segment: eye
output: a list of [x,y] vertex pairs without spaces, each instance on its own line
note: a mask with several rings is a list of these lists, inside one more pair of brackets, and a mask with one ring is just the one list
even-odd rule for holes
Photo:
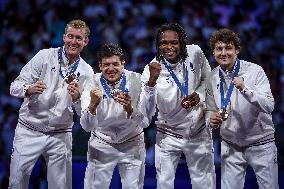
[[173,41],[172,44],[174,45],[178,45],[179,43],[179,41]]
[[79,41],[82,41],[83,39],[83,37],[79,36],[78,36],[75,38]]
[[216,47],[215,50],[218,51],[222,51],[222,48],[220,47]]

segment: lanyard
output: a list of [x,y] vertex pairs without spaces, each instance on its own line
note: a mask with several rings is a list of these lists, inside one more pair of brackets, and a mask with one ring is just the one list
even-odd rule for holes
[[178,79],[174,72],[172,67],[168,64],[166,62],[163,56],[161,60],[161,61],[165,66],[174,80],[178,87],[182,93],[184,97],[188,96],[188,70],[186,65],[184,64],[183,63],[183,67],[185,71],[184,78],[184,84],[181,83]]
[[[225,97],[224,90],[224,86],[225,80],[223,75],[220,69],[222,68],[219,69],[220,85],[221,102],[221,108],[226,110],[226,108],[228,104],[231,97],[234,86],[232,82],[231,80],[231,82],[229,86]],[[236,61],[236,67],[234,69],[232,81],[238,74],[238,73],[240,69],[240,61],[238,58]]]
[[[106,79],[102,76],[104,75],[101,75],[100,80],[102,86],[105,92],[108,97],[108,98],[112,98],[112,92],[108,84],[107,83]],[[124,71],[121,75],[120,79],[121,81],[119,88],[122,91],[120,92],[127,93],[128,91],[128,89],[126,87],[126,77]]]
[[[59,72],[62,78],[64,79],[70,75],[74,74],[78,67],[80,61],[80,57],[79,57],[74,61],[76,62],[72,64],[71,69],[69,69],[65,76],[63,75],[62,70],[61,68],[64,63],[62,55],[63,49],[63,47],[60,47],[58,51],[58,59],[59,65],[60,67]],[[79,77],[80,73],[79,74],[78,72],[77,77]]]

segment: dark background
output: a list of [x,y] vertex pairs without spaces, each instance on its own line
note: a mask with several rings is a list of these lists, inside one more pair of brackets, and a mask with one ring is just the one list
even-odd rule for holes
[[[91,30],[89,46],[82,52],[82,56],[98,73],[98,66],[95,59],[98,48],[103,44],[109,42],[121,44],[125,52],[127,61],[127,69],[142,73],[144,66],[155,56],[155,37],[157,28],[165,22],[179,22],[188,33],[191,43],[199,45],[203,50],[213,69],[216,65],[209,46],[209,38],[212,32],[223,27],[227,27],[239,33],[242,40],[242,50],[239,58],[259,64],[263,67],[270,81],[271,89],[275,99],[275,108],[273,114],[273,120],[275,124],[275,134],[278,150],[279,174],[280,188],[284,188],[284,184],[281,180],[284,176],[283,170],[284,154],[284,127],[283,122],[284,104],[283,100],[284,92],[283,86],[284,78],[283,72],[284,64],[284,18],[283,14],[284,4],[282,0],[232,0],[228,1],[216,0],[180,1],[176,0],[125,0],[119,1],[109,0],[0,0],[0,108],[0,188],[7,188],[9,172],[9,164],[15,128],[17,123],[18,111],[23,100],[9,96],[9,87],[11,82],[19,73],[22,67],[42,48],[57,47],[63,45],[62,37],[66,24],[73,19],[81,19],[87,22]],[[73,147],[73,189],[82,188],[86,162],[87,142],[90,135],[82,130],[76,116],[73,131],[74,140]],[[145,188],[156,188],[153,146],[155,142],[155,126],[152,122],[150,127],[145,130],[147,150]],[[42,159],[36,165],[31,178],[30,188],[46,189],[46,168]],[[189,176],[185,162],[182,158],[176,174],[175,188],[190,188]],[[215,131],[214,136],[215,158],[218,188],[220,188],[220,175],[219,138],[218,131]],[[255,176],[250,167],[247,172],[245,188],[257,188]],[[120,188],[120,182],[117,170],[115,170],[112,182],[112,189]]]

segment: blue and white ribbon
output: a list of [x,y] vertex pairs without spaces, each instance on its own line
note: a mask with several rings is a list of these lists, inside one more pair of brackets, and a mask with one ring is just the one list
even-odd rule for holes
[[[220,88],[221,102],[221,109],[227,110],[226,109],[228,104],[230,100],[234,86],[232,82],[231,80],[231,82],[228,88],[226,95],[225,96],[224,87],[225,80],[223,75],[220,69],[222,68],[219,69],[220,84]],[[233,76],[232,80],[237,76],[239,72],[240,68],[240,61],[238,58],[236,61],[236,65],[233,71]]]
[[[112,92],[108,84],[107,85],[107,80],[102,76],[104,75],[101,75],[100,80],[102,86],[105,92],[108,97],[108,98],[112,98]],[[128,89],[126,87],[126,77],[124,71],[121,75],[120,79],[121,81],[119,88],[123,93],[127,93],[128,91]]]
[[161,57],[161,61],[165,66],[174,80],[180,90],[181,91],[183,96],[186,97],[188,96],[188,88],[189,90],[188,83],[188,70],[186,65],[184,63],[184,68],[185,72],[184,77],[184,83],[182,84],[178,79],[174,72],[172,67],[166,63],[165,59],[163,58],[165,57]]
[[[64,66],[63,56],[62,58],[63,51],[63,47],[60,47],[58,51],[58,59],[59,65],[60,67],[59,72],[62,78],[64,79],[69,76],[69,75],[74,74],[78,67],[80,61],[80,57],[78,56],[79,57],[75,60],[75,64],[74,62],[71,67],[67,72],[65,76],[63,75],[61,67],[62,67],[63,64]],[[79,71],[77,74],[77,77],[81,76],[80,75]]]

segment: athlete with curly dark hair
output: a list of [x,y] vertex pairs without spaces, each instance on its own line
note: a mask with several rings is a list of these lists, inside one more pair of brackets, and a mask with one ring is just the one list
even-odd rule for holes
[[212,150],[213,146],[210,128],[206,127],[204,112],[204,101],[205,97],[204,84],[205,80],[211,69],[207,60],[199,46],[195,45],[187,45],[188,36],[182,27],[176,23],[166,23],[159,28],[156,38],[156,43],[157,53],[156,57],[151,63],[146,66],[142,75],[142,80],[146,85],[155,87],[156,96],[154,106],[157,106],[158,110],[157,132],[155,150],[155,163],[157,175],[157,189],[170,189],[174,188],[175,171],[182,153],[185,155],[191,179],[192,188],[197,189],[206,189],[215,188],[215,170]]

